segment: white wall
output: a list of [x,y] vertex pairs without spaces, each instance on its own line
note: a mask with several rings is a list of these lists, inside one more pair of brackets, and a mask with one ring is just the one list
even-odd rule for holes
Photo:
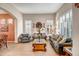
[[72,29],[73,29],[72,35],[73,43],[73,55],[75,56],[79,56],[79,8],[75,8],[74,3],[73,5],[73,25]]
[[15,31],[15,40],[17,43],[17,39],[20,34],[23,33],[23,18],[21,13],[14,7],[10,4],[4,3],[2,4],[0,4],[0,7],[4,9],[6,11],[7,11],[15,17],[16,18],[15,22],[16,20],[16,25],[15,28],[16,26]]

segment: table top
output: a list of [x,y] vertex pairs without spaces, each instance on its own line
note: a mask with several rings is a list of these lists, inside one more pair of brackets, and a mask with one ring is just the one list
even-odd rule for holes
[[32,42],[35,43],[40,43],[38,44],[46,43],[45,39],[36,39]]

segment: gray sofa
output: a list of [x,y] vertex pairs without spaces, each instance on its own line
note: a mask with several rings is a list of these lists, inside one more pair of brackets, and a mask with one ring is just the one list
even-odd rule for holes
[[18,39],[18,42],[21,43],[27,43],[33,41],[33,40],[29,34],[21,34]]
[[49,40],[51,45],[56,52],[60,55],[64,54],[63,53],[63,49],[64,45],[72,45],[72,43],[71,38],[64,38],[63,36],[59,35],[54,35],[51,37],[49,37]]

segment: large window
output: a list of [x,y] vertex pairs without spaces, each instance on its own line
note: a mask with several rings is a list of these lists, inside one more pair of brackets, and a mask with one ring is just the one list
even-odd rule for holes
[[72,31],[72,10],[69,11],[62,16],[60,17],[59,22],[59,33],[62,35],[64,35],[64,37],[71,37]]

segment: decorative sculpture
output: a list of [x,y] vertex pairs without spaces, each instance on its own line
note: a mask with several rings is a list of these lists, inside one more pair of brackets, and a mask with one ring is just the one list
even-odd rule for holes
[[39,34],[38,32],[39,42],[40,42],[41,35],[40,30],[42,27],[42,23],[41,22],[37,22],[36,24],[36,28],[38,28],[38,30]]

